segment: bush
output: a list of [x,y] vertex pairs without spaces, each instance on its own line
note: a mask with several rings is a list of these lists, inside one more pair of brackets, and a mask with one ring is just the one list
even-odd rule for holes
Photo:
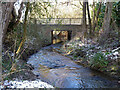
[[101,70],[105,69],[105,68],[108,64],[108,62],[105,56],[102,52],[100,52],[96,53],[90,60],[90,63],[91,67],[98,69],[102,69]]

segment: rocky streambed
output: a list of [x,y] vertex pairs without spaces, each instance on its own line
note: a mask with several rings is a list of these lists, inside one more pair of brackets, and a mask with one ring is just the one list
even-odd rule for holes
[[61,44],[56,45],[58,44],[54,45],[53,45],[42,48],[39,52],[33,55],[29,58],[27,63],[32,65],[34,68],[34,70],[32,70],[33,73],[38,76],[41,80],[46,82],[55,87],[64,88],[116,88],[120,87],[117,80],[114,80],[114,79],[107,76],[99,72],[95,71],[83,66],[79,65],[73,61],[69,58],[62,55],[54,51],[53,48],[56,49],[60,49]]

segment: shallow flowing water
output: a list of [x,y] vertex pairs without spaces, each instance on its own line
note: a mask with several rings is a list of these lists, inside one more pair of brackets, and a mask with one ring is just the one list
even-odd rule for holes
[[53,51],[53,48],[56,49],[60,47],[60,44],[53,45],[42,48],[39,52],[33,55],[29,58],[27,63],[28,63],[34,66],[34,68],[33,73],[37,75],[42,80],[56,87],[63,88],[111,88],[120,87],[117,82],[117,81],[107,76],[102,74],[102,73],[95,71],[92,70],[88,68],[77,64],[69,58],[62,55],[58,53]]

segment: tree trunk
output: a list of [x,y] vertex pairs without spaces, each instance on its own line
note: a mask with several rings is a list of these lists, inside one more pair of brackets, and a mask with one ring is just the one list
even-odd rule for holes
[[103,30],[106,31],[104,32],[109,31],[110,23],[111,19],[112,9],[113,2],[107,2],[105,13],[103,25]]
[[2,10],[1,1],[0,3],[0,74],[1,78],[0,76],[0,81],[2,81],[2,29],[3,31],[2,26],[2,21],[1,23],[2,19]]
[[13,8],[13,2],[6,2],[8,3],[3,3],[1,4],[2,10],[2,21],[1,19],[2,26],[2,30],[3,30],[2,35],[2,39],[4,42],[6,31],[7,33],[8,24],[9,26],[9,21],[11,20],[11,16]]
[[27,2],[25,14],[24,25],[23,23],[23,28],[24,32],[23,30],[24,34],[23,32],[23,37],[21,42],[16,53],[17,54],[19,54],[20,50],[26,39],[27,26],[27,18],[29,10],[30,4],[31,3]]
[[13,8],[13,3],[12,2],[6,3],[2,3],[0,0],[0,74],[1,78],[0,76],[0,81],[2,81],[2,74],[1,76],[2,72],[2,44],[4,40],[5,35],[7,31],[8,25],[11,17],[11,13]]
[[92,24],[93,26],[92,31],[93,35],[95,31],[95,25],[94,27],[95,23],[95,15],[96,17],[95,10],[95,4],[94,0],[93,1],[93,20]]
[[[111,16],[112,12],[112,8],[113,2],[107,2],[105,12],[103,25],[102,30],[103,28],[103,34],[102,34],[100,39],[100,43],[102,43],[106,40],[109,33],[110,26]],[[104,36],[104,41],[103,39]]]
[[99,6],[96,17],[96,26],[98,22],[98,19],[100,12],[102,4],[102,1],[101,3],[100,1]]
[[94,32],[97,25],[98,27],[98,17],[100,13],[102,3],[100,1],[99,6],[99,7],[97,11],[96,19],[93,25],[93,30]]
[[91,36],[92,32],[91,29],[92,31],[91,20],[89,9],[89,7],[88,0],[87,0],[86,5],[87,5],[87,9],[88,15],[89,25],[90,31],[89,32]]
[[84,32],[84,36],[86,36],[87,32],[87,28],[86,21],[86,2],[83,2],[83,19],[82,17],[83,21],[82,26]]
[[15,7],[12,11],[12,19],[10,23],[9,22],[8,31],[9,33],[11,31],[19,24],[22,13],[23,7],[23,1],[20,5],[20,9],[18,11],[18,17],[15,12]]
[[2,24],[1,20],[2,22],[2,5],[0,1],[0,56],[1,58],[2,46],[2,33],[3,31]]

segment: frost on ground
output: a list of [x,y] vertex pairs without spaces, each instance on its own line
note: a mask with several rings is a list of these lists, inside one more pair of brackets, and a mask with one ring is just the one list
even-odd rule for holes
[[21,81],[17,81],[19,80],[13,81],[9,81],[7,80],[2,83],[4,84],[0,86],[0,90],[2,88],[55,88],[53,86],[47,83],[40,81],[42,80],[28,81],[29,80]]

